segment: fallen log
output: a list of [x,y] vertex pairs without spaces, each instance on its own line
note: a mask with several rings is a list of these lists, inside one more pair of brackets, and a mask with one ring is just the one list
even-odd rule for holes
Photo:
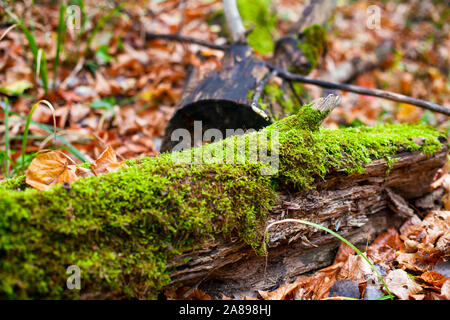
[[[97,177],[81,178],[69,186],[55,186],[44,192],[26,186],[24,176],[0,184],[0,298],[156,298],[163,287],[226,280],[220,273],[230,274],[230,270],[245,270],[245,263],[254,268],[257,261],[264,261],[263,238],[265,227],[274,219],[303,216],[312,221],[327,224],[343,234],[366,232],[362,224],[380,226],[375,222],[367,222],[363,215],[370,219],[385,209],[385,197],[381,191],[387,186],[395,193],[408,199],[424,194],[436,170],[444,164],[447,145],[439,130],[423,125],[387,125],[370,128],[352,128],[337,130],[319,129],[319,124],[338,100],[334,96],[310,106],[304,106],[299,113],[275,123],[261,131],[227,139],[199,148],[126,162],[129,167]],[[273,255],[291,243],[314,243],[326,239],[310,229],[278,227],[270,232],[268,270],[282,267],[282,257]],[[257,162],[251,149],[242,152],[241,146],[249,146],[253,138],[260,140]],[[296,266],[293,271],[287,271],[282,280],[310,268]],[[229,157],[212,157],[221,151],[231,152],[233,163],[223,162]],[[81,290],[68,285],[78,274],[72,270],[79,271]],[[316,259],[311,252],[309,260],[318,266],[326,262],[325,258]],[[263,161],[265,152],[270,153],[268,162]],[[279,165],[271,171],[273,163]]]
[[[375,238],[378,234],[393,226],[398,228],[407,219],[388,209],[391,205],[387,190],[394,189],[397,195],[412,201],[428,193],[432,179],[437,170],[444,165],[447,154],[447,147],[445,147],[431,158],[418,152],[401,152],[396,155],[398,160],[391,166],[389,174],[385,175],[389,165],[387,160],[379,159],[365,166],[365,172],[348,176],[342,170],[333,170],[325,177],[325,181],[317,181],[314,190],[296,192],[283,190],[277,192],[277,205],[269,211],[267,224],[289,218],[310,220],[335,231],[362,249]],[[286,223],[269,230],[269,251],[267,256],[259,255],[241,243],[230,241],[219,241],[211,243],[199,250],[182,254],[169,265],[177,270],[171,273],[171,284],[176,287],[183,286],[201,289],[214,298],[220,298],[224,296],[240,299],[244,296],[257,297],[257,290],[274,290],[278,286],[292,281],[301,275],[331,264],[341,242],[329,234],[294,224]]]

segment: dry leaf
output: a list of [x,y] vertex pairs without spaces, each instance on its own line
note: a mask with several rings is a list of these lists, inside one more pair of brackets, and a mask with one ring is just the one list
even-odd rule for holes
[[380,234],[368,248],[367,251],[367,255],[376,263],[389,267],[395,259],[395,252],[399,250],[404,246],[397,231],[393,228],[389,228],[386,232]]
[[400,269],[397,269],[390,272],[386,277],[385,281],[390,291],[398,297],[403,300],[408,300],[410,296],[415,295],[423,289],[410,278],[406,272]]
[[192,288],[186,286],[175,290],[176,289],[167,289],[163,292],[168,300],[211,300],[211,297],[203,291],[197,288],[192,289]]
[[441,288],[448,278],[437,272],[431,271],[427,271],[420,276],[420,279],[432,285],[437,288]]
[[369,280],[376,282],[378,281],[378,276],[367,262],[359,255],[353,255],[348,257],[347,261],[343,265],[336,278],[338,281],[343,280],[353,280],[359,284],[367,282]]
[[26,173],[26,183],[35,188],[42,191],[48,189],[52,186],[59,184],[69,183],[70,184],[78,179],[76,172],[76,168],[72,159],[60,151],[51,151],[39,155],[32,161]]
[[115,171],[121,167],[127,167],[127,166],[124,161],[120,162],[121,163],[117,162],[117,158],[115,153],[111,146],[108,146],[104,152],[99,156],[91,166],[92,170],[96,176],[97,175],[98,175]]

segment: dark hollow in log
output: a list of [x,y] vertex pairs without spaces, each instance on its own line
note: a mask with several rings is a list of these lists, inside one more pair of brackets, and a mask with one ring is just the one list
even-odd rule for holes
[[[172,141],[172,134],[176,129],[183,128],[192,133],[194,132],[194,121],[202,121],[202,131],[209,129],[220,129],[225,136],[225,129],[259,129],[267,126],[270,122],[264,112],[252,105],[253,96],[258,85],[267,73],[268,69],[263,62],[258,60],[253,55],[252,50],[247,44],[234,44],[227,50],[223,59],[221,70],[215,70],[202,77],[198,75],[196,70],[190,75],[179,103],[173,116],[167,126],[161,148],[161,152],[171,151],[178,141]],[[200,142],[192,140],[191,147]]]
[[[430,185],[435,174],[445,163],[448,148],[445,143],[442,151],[431,157],[417,152],[402,152],[397,155],[398,159],[392,166],[386,177],[387,161],[381,158],[365,166],[366,172],[349,176],[342,170],[334,171],[327,175],[325,181],[317,182],[314,190],[297,193],[287,190],[278,192],[278,204],[270,213],[268,223],[290,218],[313,221],[334,230],[338,230],[340,234],[362,248],[384,230],[392,226],[397,227],[406,219],[390,210],[390,198],[387,191],[412,202],[430,191]],[[249,296],[257,296],[257,290],[273,290],[279,285],[291,281],[300,275],[328,265],[332,262],[340,241],[326,233],[293,223],[287,223],[275,226],[269,230],[269,249],[267,257],[257,255],[249,248],[241,243],[219,241],[194,252],[188,252],[172,261],[171,285],[179,286],[183,285],[201,289],[217,299],[223,295],[240,299],[241,294]]]

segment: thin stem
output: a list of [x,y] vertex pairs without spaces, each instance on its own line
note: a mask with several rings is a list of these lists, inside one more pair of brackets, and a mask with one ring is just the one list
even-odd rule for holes
[[161,39],[166,40],[172,40],[182,42],[192,43],[207,47],[214,49],[223,51],[227,49],[228,47],[229,46],[220,45],[207,41],[187,36],[185,36],[178,34],[162,34],[146,32],[145,34],[146,38],[146,40]]
[[270,79],[274,76],[276,76],[277,72],[274,70],[273,70],[268,74],[258,83],[256,88],[255,89],[255,93],[252,102],[252,106],[253,106],[257,107],[259,99],[263,91],[265,86]]
[[283,220],[274,222],[270,224],[266,227],[266,231],[264,235],[264,241],[263,246],[264,252],[267,252],[266,243],[266,237],[268,229],[271,227],[278,224],[289,223],[297,223],[311,226],[322,230],[327,232],[331,234],[349,246],[369,264],[372,269],[377,275],[381,281],[386,291],[390,297],[393,297],[389,289],[382,276],[379,272],[366,256],[357,248],[350,242],[335,232],[323,226],[309,221],[298,219],[285,219]]
[[274,66],[268,63],[265,64],[270,68],[277,71],[278,76],[287,80],[300,82],[319,86],[324,88],[341,90],[366,95],[378,97],[398,102],[406,103],[418,106],[428,110],[444,114],[450,117],[450,108],[446,107],[430,102],[391,92],[378,89],[371,89],[349,84],[342,84],[325,81],[294,74]]

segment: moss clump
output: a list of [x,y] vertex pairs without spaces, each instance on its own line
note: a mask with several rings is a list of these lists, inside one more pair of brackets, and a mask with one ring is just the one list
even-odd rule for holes
[[[367,127],[348,128],[335,130],[317,127],[317,121],[320,117],[315,110],[303,109],[303,113],[307,113],[302,117],[289,117],[269,127],[278,128],[282,131],[287,127],[296,128],[287,131],[280,139],[280,160],[279,179],[285,183],[292,184],[301,189],[310,188],[316,178],[323,179],[328,171],[334,168],[345,168],[348,174],[364,172],[364,164],[370,163],[373,159],[389,158],[388,167],[396,161],[393,157],[401,147],[411,151],[418,151],[431,155],[443,147],[438,138],[442,134],[432,126],[407,124],[396,125],[390,124]],[[419,144],[417,138],[423,142]]]
[[274,50],[274,45],[272,37],[272,33],[274,32],[276,26],[277,18],[276,14],[270,10],[272,4],[272,0],[254,0],[250,1],[246,0],[238,0],[237,3],[240,14],[243,20],[244,28],[253,28],[252,32],[246,36],[251,47],[261,54],[266,54]]
[[81,179],[72,185],[70,191],[58,186],[44,192],[29,188],[22,192],[9,190],[4,186],[0,193],[0,296],[4,298],[76,298],[80,292],[66,289],[66,268],[71,265],[79,266],[82,273],[82,292],[118,292],[123,296],[154,298],[160,288],[169,281],[168,272],[165,268],[167,260],[183,250],[189,249],[220,236],[238,236],[244,241],[255,246],[260,240],[263,220],[273,195],[267,177],[260,176],[252,167],[175,164],[169,155],[162,155],[158,157],[134,161],[131,167],[104,176]]
[[[272,106],[271,111],[271,115],[272,119],[277,120],[287,114],[294,114],[298,112],[300,107],[297,103],[296,105],[291,97],[285,97],[285,92],[281,88],[276,85],[272,84],[266,84],[264,88],[264,101],[266,101]],[[273,108],[277,103],[280,107],[280,114],[276,114],[273,110]],[[260,101],[260,105],[263,110],[269,108],[267,105]]]
[[[371,128],[351,128],[340,130],[318,129],[318,122],[324,115],[305,106],[298,114],[284,119],[259,132],[231,138],[196,149],[128,162],[129,167],[98,177],[83,178],[74,183],[69,190],[57,186],[43,192],[29,188],[23,190],[23,177],[1,184],[0,192],[0,298],[78,298],[82,293],[105,292],[124,297],[155,298],[162,287],[168,283],[170,270],[165,267],[168,261],[183,251],[197,248],[220,237],[237,237],[258,250],[261,244],[267,211],[275,202],[275,185],[291,184],[301,188],[311,188],[314,179],[321,178],[332,168],[345,167],[349,172],[362,171],[362,165],[374,159],[394,155],[399,147],[430,153],[436,152],[442,147],[437,138],[440,134],[436,129],[422,125],[388,125]],[[252,153],[246,151],[253,139],[267,135],[272,142],[276,135],[271,130],[279,131],[279,170],[273,175],[261,175],[262,163],[248,161]],[[199,150],[211,152],[217,148],[226,150],[227,141],[241,142],[230,150],[242,164],[197,164],[183,163],[178,160],[195,155]],[[75,264],[81,268],[81,291],[66,289],[66,268]],[[417,137],[423,138],[423,145],[414,142]],[[23,191],[16,191],[19,185]]]
[[[300,41],[298,46],[304,53],[307,59],[311,64],[311,68],[303,74],[307,74],[311,72],[311,70],[315,68],[318,62],[319,57],[325,53],[327,45],[326,44],[327,41],[326,32],[322,26],[316,24],[309,27],[305,28],[300,37]],[[298,70],[291,70],[296,72],[300,70]]]

